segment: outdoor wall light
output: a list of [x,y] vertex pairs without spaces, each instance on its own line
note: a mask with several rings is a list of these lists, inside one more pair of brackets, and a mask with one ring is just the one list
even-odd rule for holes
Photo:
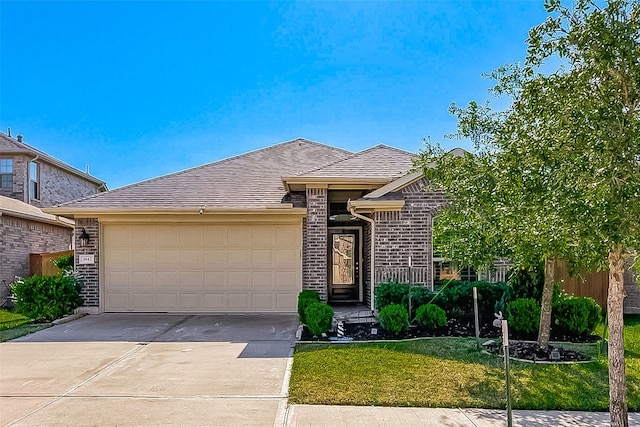
[[82,232],[79,237],[80,246],[82,247],[86,247],[88,244],[90,240],[90,237],[86,231],[84,227],[83,226]]

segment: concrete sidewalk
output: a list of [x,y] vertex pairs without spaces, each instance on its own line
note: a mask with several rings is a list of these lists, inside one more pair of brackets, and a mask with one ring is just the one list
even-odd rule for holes
[[[291,405],[288,410],[285,427],[306,426],[347,427],[356,426],[379,427],[500,427],[506,426],[506,411],[478,409],[441,409],[419,408],[368,407],[309,405]],[[544,411],[516,410],[513,414],[513,425],[520,427],[609,427],[609,413],[603,412]],[[630,426],[640,426],[640,413],[630,413],[629,418]]]

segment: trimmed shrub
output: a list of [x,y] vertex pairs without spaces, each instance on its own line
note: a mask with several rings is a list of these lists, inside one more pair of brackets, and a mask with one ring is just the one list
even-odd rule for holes
[[318,336],[328,331],[331,327],[334,314],[333,310],[329,305],[322,303],[316,301],[306,307],[305,312],[306,325],[309,330],[314,336]]
[[301,323],[306,324],[305,313],[305,309],[310,305],[317,302],[320,303],[320,297],[318,292],[314,290],[304,290],[299,293],[298,299],[297,310],[299,315],[299,319]]
[[380,311],[386,306],[394,304],[403,304],[403,298],[407,297],[409,290],[409,285],[395,281],[388,281],[377,286],[375,290],[375,306],[376,310]]
[[598,303],[592,298],[566,295],[562,295],[554,303],[552,310],[554,333],[577,337],[591,334],[602,320],[602,310]]
[[379,313],[379,321],[382,328],[397,335],[399,333],[407,330],[409,326],[409,322],[407,309],[402,304],[391,304],[383,308]]
[[447,326],[446,312],[435,304],[424,304],[417,309],[416,318],[418,325],[422,326],[430,330],[434,330],[440,327]]
[[473,287],[478,287],[478,299],[479,315],[482,321],[487,322],[494,318],[494,314],[499,311],[506,312],[503,301],[503,296],[507,288],[507,284],[503,282],[499,283],[491,283],[483,281],[456,281],[452,280],[437,296],[433,302],[446,311],[448,317],[472,316],[474,311],[473,304]]
[[[416,285],[411,288],[411,312],[409,316],[410,321],[416,317],[417,309],[421,306],[430,302],[434,295],[427,287]],[[401,301],[402,306],[406,306],[408,311],[409,304],[409,288],[407,285],[407,292]]]
[[15,304],[16,312],[36,321],[51,321],[73,312],[83,301],[80,295],[82,287],[81,281],[72,275],[42,276],[35,275],[27,279],[19,279],[11,285],[12,292],[16,299]]
[[510,302],[508,306],[508,311],[509,329],[513,330],[513,332],[521,336],[528,337],[538,332],[539,328],[540,315],[541,309],[540,304],[535,298],[520,298]]

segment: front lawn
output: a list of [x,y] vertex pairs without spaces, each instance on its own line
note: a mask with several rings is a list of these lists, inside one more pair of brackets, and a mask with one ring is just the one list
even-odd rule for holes
[[[455,338],[443,337],[404,342],[332,345],[326,344],[301,344],[296,347],[290,385],[290,403],[395,406],[505,408],[504,372],[502,359],[476,352],[474,338]],[[608,372],[606,359],[600,359],[591,364],[549,365],[512,362],[513,408],[603,411],[608,408]],[[640,410],[640,315],[626,318],[625,341],[629,409],[635,411]],[[597,346],[593,344],[580,345],[580,351],[597,356]]]

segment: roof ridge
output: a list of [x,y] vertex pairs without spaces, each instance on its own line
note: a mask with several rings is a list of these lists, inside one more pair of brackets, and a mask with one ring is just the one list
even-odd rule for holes
[[303,176],[310,173],[318,171],[323,169],[354,158],[376,149],[383,148],[391,149],[395,151],[415,157],[416,154],[390,146],[383,144],[378,144],[361,151],[353,153],[350,155],[341,159],[336,160],[315,168],[306,171],[295,175],[296,176]]

